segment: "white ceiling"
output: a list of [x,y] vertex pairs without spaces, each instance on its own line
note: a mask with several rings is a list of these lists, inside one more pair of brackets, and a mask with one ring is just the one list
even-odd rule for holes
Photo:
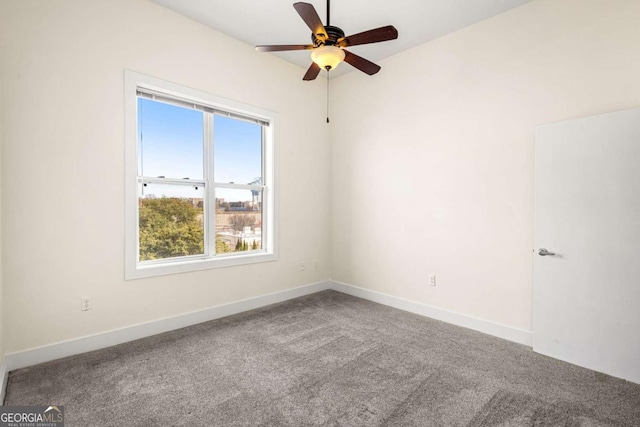
[[[332,0],[331,5],[331,25],[340,27],[349,35],[387,25],[394,25],[399,33],[399,39],[375,44],[351,47],[349,50],[372,61],[376,62],[395,54],[526,3],[532,0]],[[268,44],[311,44],[311,32],[291,5],[297,0],[151,0],[157,3],[251,45]],[[301,67],[301,78],[311,62],[308,51],[294,51],[292,52],[266,53],[256,52],[256,56],[274,54]],[[314,6],[322,20],[326,25],[326,0],[306,0]],[[330,73],[334,77],[354,70],[349,64],[344,64]]]

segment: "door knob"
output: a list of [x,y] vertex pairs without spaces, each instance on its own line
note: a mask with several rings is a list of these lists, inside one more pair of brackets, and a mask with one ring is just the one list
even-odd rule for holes
[[542,248],[538,250],[538,255],[543,256],[554,256],[555,254],[556,253],[550,252],[547,249],[543,248]]

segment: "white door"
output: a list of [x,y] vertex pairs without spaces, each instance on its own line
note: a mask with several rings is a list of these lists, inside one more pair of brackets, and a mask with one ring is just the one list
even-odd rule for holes
[[[535,156],[535,207],[533,297],[533,349],[537,352],[601,372],[640,383],[640,110],[631,110],[540,126],[536,129]],[[537,253],[543,249],[553,254],[542,256]]]

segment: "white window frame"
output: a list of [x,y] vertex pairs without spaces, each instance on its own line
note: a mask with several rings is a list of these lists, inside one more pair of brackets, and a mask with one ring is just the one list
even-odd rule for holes
[[[201,91],[128,70],[124,71],[125,92],[125,266],[125,280],[248,264],[277,260],[277,224],[276,193],[274,189],[276,181],[275,158],[276,154],[275,143],[277,124],[277,114],[273,112],[220,97]],[[268,124],[263,126],[263,162],[262,185],[224,184],[214,182],[212,154],[207,151],[205,143],[204,156],[205,172],[203,180],[207,203],[205,219],[205,255],[170,258],[151,262],[139,262],[138,163],[138,124],[138,90],[155,93],[195,104],[234,116],[250,118]],[[262,208],[264,221],[262,233],[262,249],[257,251],[228,253],[219,255],[207,254],[207,247],[213,245],[210,251],[215,251],[215,188],[262,189]],[[213,125],[209,119],[208,126]]]

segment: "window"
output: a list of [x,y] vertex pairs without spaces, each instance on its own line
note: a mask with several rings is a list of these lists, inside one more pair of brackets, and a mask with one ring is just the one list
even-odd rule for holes
[[137,73],[125,71],[126,165],[126,278],[130,279],[272,260],[277,258],[276,248],[274,174],[274,138],[275,114]]

